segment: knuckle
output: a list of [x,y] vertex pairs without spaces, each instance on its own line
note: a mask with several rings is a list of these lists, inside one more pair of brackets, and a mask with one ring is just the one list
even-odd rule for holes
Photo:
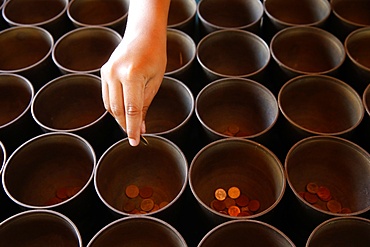
[[136,105],[132,104],[128,104],[126,108],[126,114],[129,116],[136,116],[140,114],[141,112],[141,110]]
[[110,74],[112,70],[111,69],[107,63],[103,65],[100,69],[100,73],[102,77],[108,77]]
[[114,117],[118,118],[123,116],[124,114],[124,110],[120,107],[119,107],[116,105],[111,105],[110,107],[110,111]]
[[123,77],[128,81],[140,81],[147,77],[144,75],[146,74],[142,67],[140,66],[135,65],[131,65],[125,68],[127,69],[123,70],[122,69]]

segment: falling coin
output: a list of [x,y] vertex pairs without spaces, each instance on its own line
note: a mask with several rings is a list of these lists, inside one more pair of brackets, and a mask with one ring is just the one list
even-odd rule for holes
[[144,136],[140,135],[140,138],[141,142],[145,145],[149,145],[149,142],[148,141]]

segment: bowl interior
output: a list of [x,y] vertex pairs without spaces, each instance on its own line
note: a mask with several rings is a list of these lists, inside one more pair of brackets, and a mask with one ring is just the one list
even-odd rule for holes
[[215,142],[200,151],[193,161],[189,173],[191,186],[194,194],[203,205],[211,210],[211,203],[215,198],[215,192],[218,188],[222,188],[227,191],[231,187],[235,186],[239,188],[241,193],[260,202],[260,209],[257,213],[262,213],[274,205],[281,197],[285,189],[284,176],[281,165],[278,159],[266,149],[256,143],[241,139],[236,139],[232,140],[226,139]]
[[95,183],[97,191],[105,203],[116,211],[130,214],[132,210],[126,210],[127,203],[134,203],[136,209],[140,210],[143,197],[139,196],[132,197],[126,193],[126,189],[131,185],[137,186],[140,190],[144,187],[149,187],[153,190],[150,198],[154,203],[159,205],[164,202],[171,203],[174,199],[180,195],[187,181],[187,165],[186,160],[180,151],[171,144],[162,139],[147,135],[148,145],[141,144],[136,147],[131,147],[128,142],[124,140],[112,146],[106,154],[99,161],[95,176]]
[[20,147],[8,160],[4,169],[4,185],[9,194],[18,202],[29,207],[47,206],[62,202],[62,200],[57,200],[59,191],[65,188],[75,189],[68,197],[71,197],[82,189],[92,178],[95,161],[95,157],[90,148],[82,140],[67,136],[57,134],[55,135],[48,135],[36,138]]
[[[331,137],[319,137],[309,138],[303,140],[295,145],[289,152],[286,159],[285,167],[288,181],[292,189],[297,193],[305,191],[307,184],[313,182],[320,186],[324,186],[328,188],[332,198],[340,203],[342,208],[346,207],[350,209],[352,213],[358,213],[366,211],[370,208],[370,198],[367,193],[370,183],[369,177],[370,175],[370,158],[369,154],[358,146],[344,139]],[[319,208],[327,212],[328,210],[326,202],[318,200]]]

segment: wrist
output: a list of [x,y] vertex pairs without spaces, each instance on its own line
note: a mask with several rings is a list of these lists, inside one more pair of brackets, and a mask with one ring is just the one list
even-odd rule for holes
[[159,36],[164,37],[162,36],[166,34],[167,26],[168,15],[170,0],[137,0],[133,1],[130,1],[126,31],[127,33],[131,34],[135,33],[137,37],[141,35],[146,35],[154,37]]

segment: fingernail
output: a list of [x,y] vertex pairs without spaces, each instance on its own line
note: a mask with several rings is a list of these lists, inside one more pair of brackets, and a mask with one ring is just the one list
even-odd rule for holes
[[139,142],[135,139],[131,138],[128,139],[131,146],[137,146]]

